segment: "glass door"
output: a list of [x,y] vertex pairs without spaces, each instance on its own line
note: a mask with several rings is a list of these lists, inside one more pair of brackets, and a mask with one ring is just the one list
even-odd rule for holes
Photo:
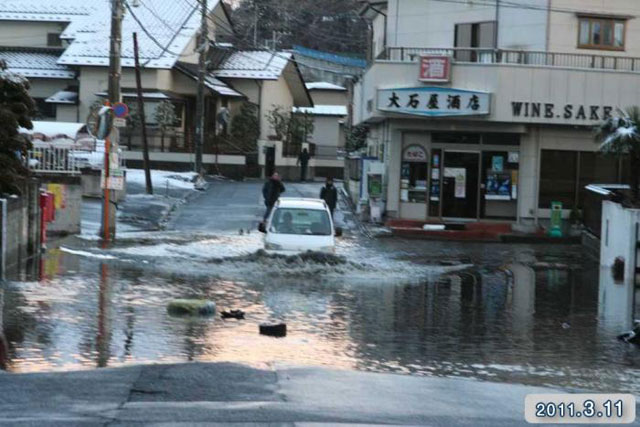
[[442,180],[442,216],[450,218],[463,218],[476,219],[478,216],[478,186],[479,164],[480,156],[478,152],[445,151],[444,156],[444,164]]

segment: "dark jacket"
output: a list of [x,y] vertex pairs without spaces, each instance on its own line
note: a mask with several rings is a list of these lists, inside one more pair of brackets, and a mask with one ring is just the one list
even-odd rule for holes
[[310,157],[310,154],[307,152],[309,151],[305,151],[301,152],[298,158],[298,162],[302,164],[303,165],[307,165],[309,161]]
[[320,198],[324,200],[327,204],[331,210],[334,210],[337,204],[337,188],[333,185],[330,186],[326,185],[321,189]]
[[273,179],[269,179],[263,186],[262,192],[264,199],[266,205],[271,206],[275,204],[279,197],[281,193],[285,192],[285,188],[281,181]]

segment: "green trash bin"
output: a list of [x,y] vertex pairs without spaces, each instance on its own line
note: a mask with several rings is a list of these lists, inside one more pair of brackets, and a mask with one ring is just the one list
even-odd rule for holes
[[562,211],[563,207],[562,202],[555,201],[551,203],[551,213],[549,235],[552,237],[563,237],[562,226]]

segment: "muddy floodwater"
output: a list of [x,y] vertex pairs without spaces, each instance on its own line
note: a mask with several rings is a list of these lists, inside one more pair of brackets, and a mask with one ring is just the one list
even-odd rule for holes
[[[262,367],[277,363],[435,376],[449,376],[593,390],[640,393],[640,350],[616,340],[616,335],[629,327],[633,314],[626,308],[623,292],[580,246],[465,244],[389,239],[345,238],[332,258],[270,256],[259,252],[259,235],[213,236],[164,233],[136,236],[106,250],[97,248],[94,242],[74,238],[62,242],[37,262],[22,267],[3,284],[0,301],[4,350],[0,353],[3,369],[13,372],[71,370],[131,364],[188,361],[231,361]],[[240,309],[246,312],[246,320],[170,316],[165,308],[172,299],[194,297],[214,300],[219,310]],[[289,332],[284,339],[258,335],[259,323],[285,321]]]

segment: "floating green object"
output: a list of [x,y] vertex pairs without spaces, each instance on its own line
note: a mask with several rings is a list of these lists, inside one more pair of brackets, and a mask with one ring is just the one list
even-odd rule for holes
[[549,234],[551,237],[555,237],[559,238],[563,237],[562,226],[562,212],[563,206],[561,202],[551,202],[551,208],[550,229]]
[[172,315],[194,315],[207,316],[214,315],[217,307],[213,301],[202,299],[177,299],[169,303],[167,307],[167,312]]

